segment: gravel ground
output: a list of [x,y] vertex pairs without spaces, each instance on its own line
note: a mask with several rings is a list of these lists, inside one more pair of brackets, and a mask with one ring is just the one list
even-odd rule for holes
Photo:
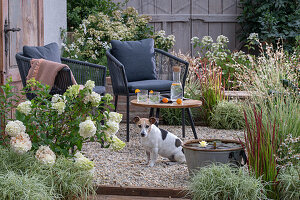
[[[134,125],[130,125],[130,142],[126,144],[126,147],[120,151],[116,152],[109,149],[100,148],[99,143],[88,143],[83,146],[83,151],[88,158],[94,161],[96,166],[95,175],[95,180],[96,184],[101,185],[126,186],[175,188],[186,188],[189,177],[187,166],[186,164],[170,163],[168,159],[163,158],[159,156],[155,166],[151,168],[146,165],[146,155],[144,150],[140,143],[140,138],[138,132]],[[197,126],[196,129],[198,138],[205,139],[213,138],[224,139],[236,139],[243,136],[243,131],[227,130],[222,130],[212,129],[207,127]],[[179,137],[184,141],[194,138],[190,126],[186,126],[186,137],[182,139],[182,131],[181,126],[160,126],[160,127],[173,133]],[[124,141],[126,140],[126,124],[120,124],[120,130],[117,136]]]

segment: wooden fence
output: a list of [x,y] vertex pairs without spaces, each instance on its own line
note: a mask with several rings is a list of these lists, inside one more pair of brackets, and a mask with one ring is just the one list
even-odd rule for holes
[[[171,34],[175,35],[176,41],[174,48],[175,51],[181,50],[184,53],[195,53],[190,42],[192,37],[196,36],[201,39],[203,36],[210,35],[215,40],[218,35],[224,35],[228,37],[230,42],[228,46],[232,50],[240,48],[240,43],[237,37],[237,33],[239,29],[239,26],[236,19],[240,10],[239,5],[238,7],[239,0],[129,0],[126,6],[136,7],[140,14],[146,14],[152,16],[151,24],[154,28],[154,31],[165,30],[167,34]],[[122,2],[122,0],[114,0],[117,2]]]

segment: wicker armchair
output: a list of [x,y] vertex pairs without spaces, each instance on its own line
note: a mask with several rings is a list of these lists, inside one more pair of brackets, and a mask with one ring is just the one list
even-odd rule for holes
[[[135,94],[135,89],[145,89],[157,91],[168,94],[170,93],[170,87],[166,90],[160,90],[158,85],[160,80],[167,80],[172,81],[173,77],[173,66],[181,66],[181,82],[184,88],[187,76],[189,63],[164,51],[159,49],[155,49],[155,54],[156,72],[157,80],[151,80],[128,82],[127,80],[124,65],[117,60],[112,54],[111,49],[106,52],[108,62],[108,66],[111,78],[114,96],[115,96],[115,112],[117,109],[117,104],[119,95],[127,97],[127,107],[126,111],[127,119],[127,141],[129,141],[129,121],[130,117],[129,108],[129,97]],[[151,109],[149,114],[152,116],[154,111],[155,110]],[[159,113],[159,109],[157,109],[156,116],[158,117]],[[183,116],[184,118],[184,112],[182,112]]]
[[[58,73],[55,79],[54,85],[51,90],[49,94],[63,94],[70,85],[72,85],[71,76],[71,70],[78,84],[85,84],[86,80],[91,80],[95,81],[95,87],[94,91],[100,94],[105,94],[105,85],[106,67],[104,66],[89,63],[65,58],[61,58],[62,63],[68,65],[70,69],[64,68],[60,71]],[[23,86],[26,87],[26,78],[28,74],[30,67],[31,67],[30,62],[31,58],[26,57],[21,53],[16,53],[16,59],[17,63],[21,77]],[[31,100],[36,96],[29,91],[26,94],[27,99]]]

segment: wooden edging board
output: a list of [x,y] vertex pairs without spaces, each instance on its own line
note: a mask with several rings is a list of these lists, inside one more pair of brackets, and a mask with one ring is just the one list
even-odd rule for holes
[[96,192],[97,194],[106,195],[115,195],[132,196],[153,197],[162,197],[181,198],[185,198],[190,199],[190,197],[188,194],[188,190],[184,189],[176,188],[171,188],[141,187],[128,187],[116,186],[99,185],[97,188]]

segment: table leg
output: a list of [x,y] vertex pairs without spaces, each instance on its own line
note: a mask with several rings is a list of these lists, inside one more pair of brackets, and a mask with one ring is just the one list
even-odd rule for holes
[[192,116],[190,108],[188,108],[187,111],[191,125],[191,126],[194,136],[195,139],[198,139],[197,134],[195,128],[194,122]]
[[182,137],[185,138],[185,108],[182,108]]
[[154,116],[154,108],[151,107],[150,110],[149,118]]
[[156,118],[157,120],[155,125],[158,127],[159,122],[159,118],[160,108],[156,108]]

